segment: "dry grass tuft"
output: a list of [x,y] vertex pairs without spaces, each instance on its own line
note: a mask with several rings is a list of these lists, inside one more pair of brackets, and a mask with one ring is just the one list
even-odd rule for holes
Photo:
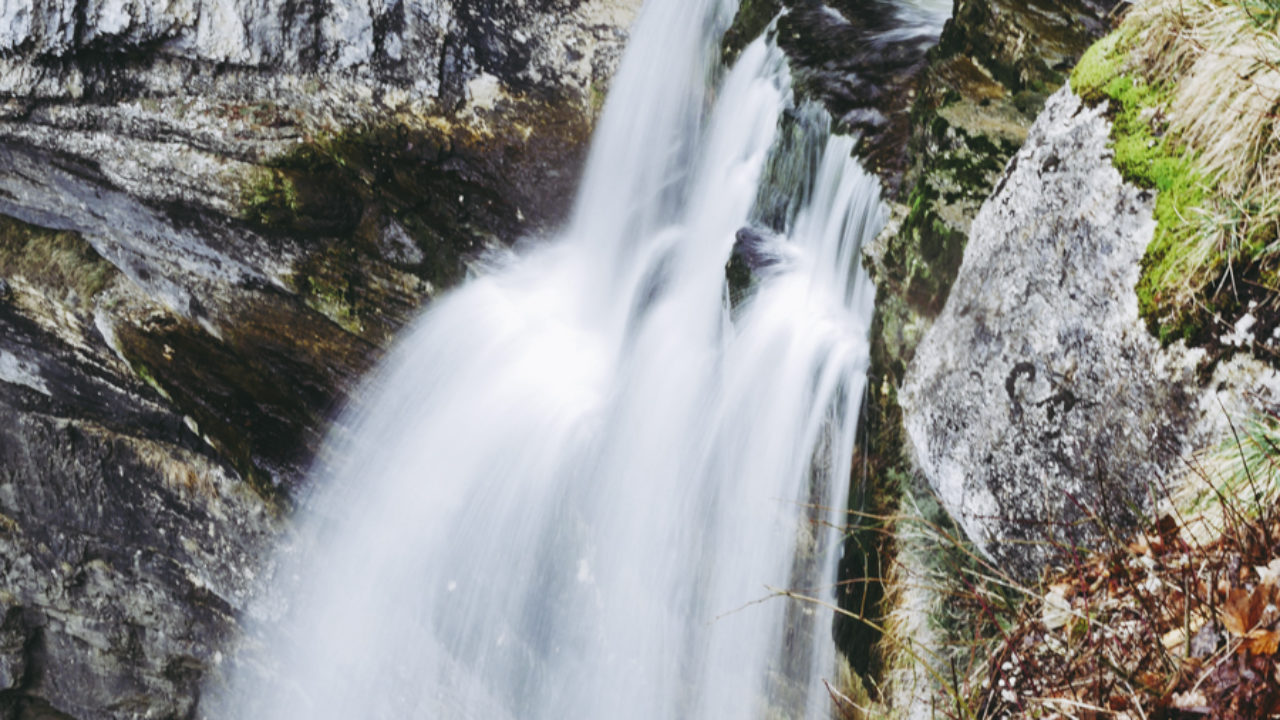
[[[1135,3],[1109,43],[1122,46],[1123,62],[1101,68],[1116,73],[1095,81],[1095,93],[1124,105],[1121,94],[1136,86],[1140,103],[1119,112],[1140,115],[1143,122],[1117,128],[1117,135],[1137,134],[1140,147],[1152,148],[1135,167],[1120,167],[1131,180],[1182,196],[1164,212],[1157,206],[1157,237],[1148,256],[1139,292],[1145,314],[1167,339],[1182,337],[1212,344],[1244,313],[1263,307],[1254,315],[1276,315],[1280,291],[1274,278],[1280,266],[1280,122],[1280,3],[1276,0],[1145,0]],[[1277,318],[1269,317],[1258,330],[1271,330]],[[1262,354],[1276,357],[1275,348],[1260,347]],[[1119,160],[1125,137],[1116,137]]]

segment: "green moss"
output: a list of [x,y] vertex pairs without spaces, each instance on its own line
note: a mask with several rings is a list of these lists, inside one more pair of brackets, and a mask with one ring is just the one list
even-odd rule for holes
[[355,307],[351,286],[321,276],[306,277],[308,289],[308,305],[333,321],[345,330],[357,335],[363,331],[359,313]]
[[64,299],[73,307],[87,305],[120,274],[118,269],[104,259],[79,234],[37,227],[6,216],[0,216],[0,274],[11,277],[22,277],[28,282],[45,290],[51,297]]
[[[1123,29],[1098,42],[1087,52],[1072,77],[1073,89],[1089,102],[1108,101],[1112,125],[1113,163],[1126,182],[1157,191],[1154,214],[1156,229],[1144,257],[1137,292],[1141,314],[1162,342],[1194,338],[1202,332],[1203,321],[1198,312],[1179,311],[1170,300],[1185,288],[1199,262],[1193,262],[1188,256],[1198,250],[1196,217],[1208,198],[1207,179],[1197,164],[1195,155],[1170,135],[1164,113],[1172,100],[1173,88],[1161,82],[1152,83],[1125,70],[1125,54],[1130,44]],[[1222,264],[1223,258],[1210,259],[1212,265]]]
[[590,83],[589,90],[589,100],[592,116],[599,116],[603,109],[607,98],[607,86],[602,81],[594,80]]
[[172,401],[172,397],[156,379],[150,369],[145,364],[138,362],[131,367],[136,375],[160,395],[166,399]]
[[246,215],[251,221],[264,226],[277,226],[290,227],[296,224],[300,208],[297,190],[294,180],[277,169],[264,168],[251,175],[243,191]]
[[1107,97],[1104,88],[1121,73],[1127,50],[1126,36],[1119,32],[1113,32],[1092,45],[1083,55],[1070,75],[1070,84],[1073,91],[1089,103],[1098,103]]
[[954,204],[976,204],[984,194],[996,169],[994,163],[1002,155],[978,152],[947,153],[937,158],[932,172],[916,184],[907,200],[909,211],[898,233],[888,241],[884,263],[890,276],[882,279],[895,285],[914,310],[928,316],[936,315],[941,309],[958,272],[967,238],[963,228],[956,227],[944,219],[943,213]]
[[[251,177],[244,193],[244,217],[265,230],[318,239],[321,254],[342,254],[345,260],[378,257],[380,237],[388,223],[398,223],[422,252],[422,260],[404,269],[438,287],[448,287],[463,277],[465,258],[477,251],[496,234],[513,234],[517,224],[515,203],[506,196],[504,183],[513,182],[496,171],[506,158],[505,141],[490,141],[468,135],[449,137],[441,130],[392,123],[319,136],[284,155],[269,160],[268,166]],[[299,292],[306,292],[326,307],[326,314],[348,316],[341,324],[354,326],[360,323],[349,311],[362,303],[351,301],[335,304],[338,295],[354,298],[375,289],[358,276],[340,282],[325,276],[314,281],[305,276],[297,278]],[[311,270],[328,263],[308,262]]]

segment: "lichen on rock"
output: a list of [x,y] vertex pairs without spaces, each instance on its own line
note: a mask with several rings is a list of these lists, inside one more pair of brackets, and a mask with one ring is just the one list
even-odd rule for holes
[[1094,547],[1118,528],[1130,526],[1151,508],[1151,484],[1178,462],[1196,418],[1194,365],[1160,353],[1158,344],[1144,332],[1133,291],[1139,263],[1153,232],[1151,193],[1126,184],[1110,163],[1108,121],[1065,89],[1054,95],[1010,169],[975,221],[959,277],[946,306],[917,352],[900,396],[907,430],[922,470],[951,513],[978,545],[1021,578],[1034,578],[1045,563],[1081,548]]

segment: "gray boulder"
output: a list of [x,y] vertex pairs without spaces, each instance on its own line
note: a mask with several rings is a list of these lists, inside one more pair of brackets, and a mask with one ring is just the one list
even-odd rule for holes
[[1164,351],[1140,322],[1134,290],[1141,260],[1154,229],[1152,193],[1126,184],[1110,162],[1109,125],[1101,108],[1089,108],[1065,87],[1051,98],[996,189],[974,221],[958,277],[944,309],[918,349],[900,395],[905,425],[918,465],[947,508],[975,543],[1016,575],[1027,578],[1075,547],[1091,547],[1149,512],[1165,472],[1178,463],[1200,414],[1193,368],[1178,349]]

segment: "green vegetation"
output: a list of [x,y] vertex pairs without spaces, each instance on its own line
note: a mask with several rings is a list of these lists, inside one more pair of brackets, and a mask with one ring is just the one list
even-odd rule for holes
[[[1072,87],[1081,97],[1090,102],[1111,101],[1113,164],[1128,182],[1157,191],[1154,215],[1157,225],[1144,262],[1144,272],[1137,289],[1141,312],[1149,319],[1159,316],[1160,302],[1188,271],[1188,253],[1195,251],[1192,240],[1197,228],[1196,217],[1206,198],[1206,181],[1193,155],[1168,132],[1168,122],[1161,119],[1169,105],[1171,94],[1168,85],[1158,81],[1153,83],[1125,72],[1125,60],[1132,47],[1132,40],[1124,29],[1101,40],[1087,52],[1072,75]],[[1179,322],[1152,323],[1164,343],[1179,338],[1192,340],[1201,329],[1194,318],[1188,317]]]
[[1180,511],[1192,514],[1221,513],[1223,504],[1248,508],[1256,514],[1259,510],[1272,507],[1280,495],[1280,420],[1272,416],[1256,415],[1232,424],[1232,436],[1204,455],[1195,466],[1196,482],[1189,484],[1178,499],[1177,505]]
[[498,239],[513,239],[568,208],[572,175],[553,171],[586,147],[591,117],[579,103],[509,99],[482,122],[436,117],[399,116],[336,132],[317,132],[249,174],[241,187],[242,216],[263,231],[303,240],[304,256],[291,280],[293,290],[336,324],[371,341],[384,342],[395,324],[383,316],[406,304],[415,306],[428,287],[445,288],[456,284],[465,274],[467,260]]
[[955,719],[1093,717],[1075,710],[1100,708],[1134,717],[1177,717],[1197,715],[1228,718],[1264,717],[1280,704],[1280,677],[1271,672],[1280,653],[1280,616],[1262,610],[1280,598],[1280,561],[1275,554],[1280,532],[1274,505],[1280,494],[1280,418],[1266,414],[1235,423],[1227,441],[1190,462],[1184,478],[1152,486],[1163,499],[1162,510],[1134,535],[1111,536],[1106,548],[1075,550],[1031,584],[1018,581],[971,546],[925,489],[904,482],[902,510],[875,522],[893,529],[895,550],[889,570],[892,614],[868,620],[884,631],[889,696],[876,693],[857,677],[844,678],[832,695],[838,718],[845,720],[909,717],[911,707],[927,697],[933,715]]
[[1107,98],[1105,89],[1110,82],[1121,74],[1129,44],[1121,40],[1127,40],[1126,34],[1120,31],[1116,31],[1098,41],[1085,52],[1071,74],[1070,81],[1073,91],[1088,102],[1095,103]]
[[354,334],[359,334],[364,330],[356,310],[351,285],[343,283],[340,279],[336,281],[329,277],[312,275],[306,278],[308,293],[308,305],[335,322],[345,330]]
[[1275,33],[1280,27],[1280,3],[1276,0],[1243,0],[1242,7],[1256,28],[1261,31]]
[[292,179],[279,170],[264,168],[254,173],[250,178],[243,192],[246,216],[253,222],[265,226],[287,224],[298,215],[300,209],[296,185]]
[[[1280,104],[1280,70],[1273,60],[1280,55],[1280,39],[1275,34],[1278,4],[1271,0],[1192,0],[1186,3],[1167,1],[1148,4],[1132,11],[1118,30],[1091,47],[1072,74],[1072,88],[1089,103],[1109,102],[1115,165],[1128,182],[1157,191],[1154,217],[1158,226],[1146,254],[1137,291],[1142,315],[1163,342],[1180,339],[1210,347],[1252,305],[1265,315],[1274,315],[1279,291],[1274,280],[1280,261],[1280,186],[1280,135],[1273,119]],[[1276,323],[1273,316],[1258,329],[1270,330]]]
[[76,233],[48,229],[30,225],[6,216],[0,216],[0,273],[9,277],[21,277],[33,285],[52,291],[54,297],[65,297],[73,307],[85,306],[119,275],[119,271],[102,257]]
[[395,270],[371,267],[381,261],[380,238],[390,223],[401,226],[421,252],[420,261],[402,269],[440,288],[452,285],[464,275],[464,259],[481,248],[492,230],[505,227],[514,211],[497,196],[496,181],[476,172],[459,159],[466,150],[455,147],[442,131],[391,124],[319,136],[270,162],[250,176],[242,192],[245,218],[263,229],[310,239],[312,245],[293,279],[296,291],[307,299],[308,305],[351,333],[383,332],[375,318],[386,305],[384,295],[395,290],[377,277]]

